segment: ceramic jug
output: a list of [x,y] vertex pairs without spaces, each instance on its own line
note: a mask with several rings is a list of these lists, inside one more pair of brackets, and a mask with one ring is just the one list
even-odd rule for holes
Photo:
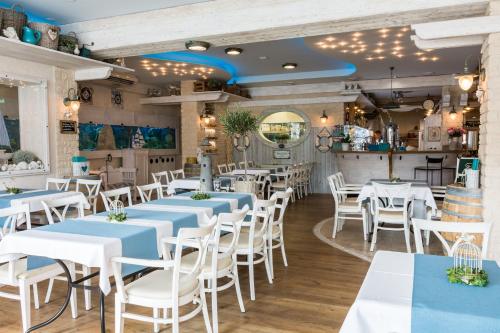
[[36,44],[35,45],[39,43],[41,38],[41,32],[30,28],[26,26],[24,26],[23,29],[22,40],[27,43],[34,44]]

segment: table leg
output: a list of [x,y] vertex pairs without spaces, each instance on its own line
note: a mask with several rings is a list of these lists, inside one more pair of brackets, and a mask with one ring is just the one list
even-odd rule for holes
[[101,329],[101,333],[105,333],[106,331],[105,326],[105,296],[103,292],[101,290],[100,292],[100,313]]
[[63,304],[56,314],[52,317],[46,321],[31,327],[25,333],[29,333],[49,325],[56,320],[63,314],[67,307],[69,303],[71,298],[72,288],[72,280],[71,275],[67,267],[62,260],[54,259],[62,268],[67,279],[67,286],[68,290]]

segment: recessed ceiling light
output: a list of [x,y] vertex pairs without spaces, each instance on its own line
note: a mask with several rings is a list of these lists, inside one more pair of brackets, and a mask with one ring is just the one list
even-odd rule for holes
[[210,46],[210,43],[202,41],[189,41],[185,43],[185,46],[188,50],[201,52],[202,51],[207,51]]
[[297,68],[298,65],[295,63],[285,63],[281,66],[285,69],[289,70]]
[[230,47],[225,49],[225,53],[229,55],[235,56],[236,55],[240,55],[243,51],[243,49],[235,47]]
[[327,41],[329,41],[330,42],[335,40],[335,38],[330,36],[331,37],[327,37],[326,40]]
[[385,28],[381,29],[378,31],[383,34],[385,34],[390,31],[389,29]]
[[355,32],[352,34],[354,37],[358,37],[362,36],[362,33],[360,32]]
[[259,56],[259,59],[262,60],[267,60],[270,59],[266,56]]

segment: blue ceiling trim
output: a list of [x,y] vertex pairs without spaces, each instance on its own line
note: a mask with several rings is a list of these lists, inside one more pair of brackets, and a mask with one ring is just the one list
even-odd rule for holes
[[149,58],[163,60],[168,60],[173,61],[190,63],[214,67],[222,70],[229,74],[231,78],[237,75],[237,69],[234,65],[227,61],[216,57],[205,54],[193,53],[186,51],[178,51],[174,52],[170,52],[155,54],[144,55],[143,58]]
[[[52,24],[53,25],[60,26],[61,24],[55,20],[49,20],[45,18],[34,13],[30,12],[24,8],[25,9],[25,13],[28,17],[28,21],[31,22],[35,22]],[[0,8],[5,8],[9,9],[13,6],[0,1]]]
[[289,81],[307,79],[326,78],[344,76],[348,76],[356,72],[356,65],[350,64],[344,68],[340,69],[319,71],[300,72],[286,73],[281,74],[259,75],[251,76],[233,77],[228,83],[234,84],[232,83],[243,84],[264,82],[283,81]]

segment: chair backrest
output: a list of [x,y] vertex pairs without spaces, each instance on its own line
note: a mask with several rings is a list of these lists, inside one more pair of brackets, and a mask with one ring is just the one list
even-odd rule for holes
[[156,192],[156,198],[159,199],[163,198],[163,193],[161,183],[157,182],[155,183],[138,186],[137,187],[138,190],[140,195],[141,201],[143,203],[150,202],[153,198],[153,193]]
[[[235,210],[231,213],[219,213],[216,226],[210,242],[210,246],[212,253],[212,257],[207,259],[211,260],[212,272],[217,272],[217,261],[227,257],[231,257],[235,252],[239,237],[243,221],[249,210],[248,205],[246,205],[240,210]],[[223,248],[219,248],[219,241],[222,233],[226,237],[231,234],[231,241],[229,245]]]
[[247,161],[247,166],[251,168],[255,167],[255,165],[254,161]]
[[[245,167],[245,162],[243,161],[239,162],[238,161],[238,165],[239,169],[244,169]],[[247,164],[248,166],[248,163]]]
[[129,206],[133,205],[132,204],[132,198],[131,194],[130,187],[122,187],[124,188],[120,188],[107,191],[104,191],[100,193],[103,200],[104,205],[106,211],[110,211],[110,205],[113,201],[121,199],[122,196],[125,196],[127,200]]
[[[243,226],[249,227],[249,239],[256,239],[265,236],[271,216],[274,216],[275,212],[277,197],[274,193],[269,200],[257,199],[254,203],[253,210],[247,213],[252,216],[250,222],[243,221]],[[248,242],[249,250],[253,251],[254,242],[250,241]],[[259,224],[256,222],[262,222]]]
[[374,195],[372,198],[372,205],[374,206],[376,215],[380,211],[403,211],[406,215],[407,211],[408,205],[411,200],[411,183],[393,184],[383,184],[375,182],[371,182],[374,190]]
[[432,164],[440,164],[442,166],[444,159],[444,157],[426,157],[427,165]]
[[52,178],[50,177],[46,179],[46,190],[53,189],[55,188],[56,190],[63,191],[67,191],[69,187],[70,182],[71,178]]
[[169,185],[170,182],[169,177],[169,172],[167,171],[160,171],[162,172],[152,173],[152,176],[155,183],[160,183],[163,185]]
[[[84,207],[85,199],[80,195],[71,195],[71,196],[49,200],[45,200],[41,201],[43,207],[49,224],[53,224],[56,222],[61,222],[65,220],[67,212],[71,208],[77,208],[78,217],[84,217]],[[53,215],[57,216],[57,221],[54,220]]]
[[486,258],[488,248],[490,229],[491,231],[491,224],[486,222],[447,222],[427,220],[417,219],[413,219],[412,221],[414,228],[414,234],[417,253],[424,253],[421,231],[430,231],[434,233],[441,242],[449,257],[453,255],[458,245],[464,241],[460,238],[450,247],[449,242],[442,236],[441,232],[450,232],[459,233],[463,235],[481,235],[482,237],[481,254],[483,259]]
[[341,204],[346,200],[347,196],[346,194],[340,193],[340,189],[342,188],[339,177],[338,178],[338,173],[337,173],[327,177],[328,182],[330,187],[330,189],[334,198],[335,206],[336,209],[338,209],[338,206]]
[[101,188],[101,186],[102,180],[78,179],[77,178],[76,185],[76,190],[77,192],[81,192],[88,198],[92,198],[97,197]]
[[17,227],[25,223],[27,228],[27,229],[31,229],[30,210],[29,204],[21,204],[23,205],[14,206],[0,209],[0,220],[4,220],[3,225],[0,230],[0,240],[7,234],[15,232]]
[[122,175],[122,179],[124,183],[129,184],[132,186],[136,186],[137,170],[138,172],[137,168],[120,168],[120,171]]
[[220,164],[218,165],[217,165],[220,176],[221,175],[228,173],[228,166],[225,164]]
[[345,184],[345,179],[343,173],[339,171],[340,172],[335,173],[335,175],[337,178],[339,182],[339,184],[341,187],[345,187],[346,183]]
[[[285,191],[277,191],[274,193],[276,196],[277,201],[276,202],[276,207],[278,211],[278,217],[275,221],[273,215],[272,219],[273,218],[272,224],[274,225],[278,225],[283,223],[284,219],[284,215],[288,204],[291,197],[293,193],[293,189],[290,187]],[[269,228],[270,231],[273,228]]]
[[170,172],[172,179],[172,180],[179,179],[183,179],[185,178],[185,174],[183,169],[177,169],[179,170],[174,170],[170,171]]
[[236,164],[234,163],[228,163],[227,165],[229,173],[230,172],[236,169]]

